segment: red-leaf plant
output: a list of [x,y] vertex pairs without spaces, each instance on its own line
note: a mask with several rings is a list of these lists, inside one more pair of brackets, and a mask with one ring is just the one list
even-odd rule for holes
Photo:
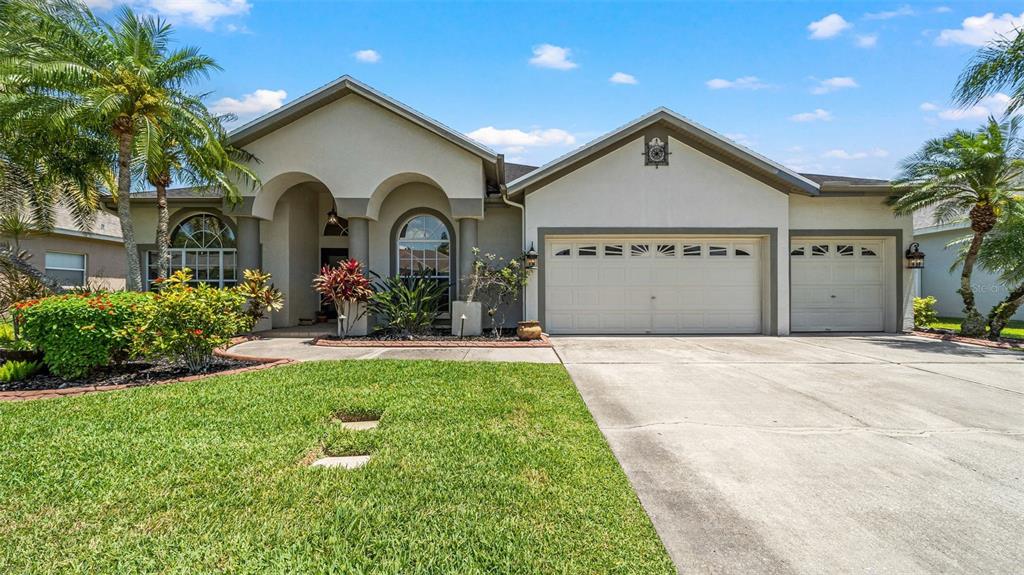
[[333,304],[337,313],[337,337],[341,338],[347,336],[354,323],[358,322],[366,313],[365,304],[373,294],[371,283],[362,272],[362,265],[356,260],[350,259],[340,263],[336,267],[324,266],[313,280],[313,288],[326,303]]

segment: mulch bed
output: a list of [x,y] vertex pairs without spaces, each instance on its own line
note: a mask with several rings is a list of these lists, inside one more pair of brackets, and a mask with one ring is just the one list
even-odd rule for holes
[[[126,362],[120,365],[97,370],[87,378],[82,380],[67,381],[43,371],[25,380],[0,384],[0,401],[26,400],[78,395],[94,392],[111,391],[135,387],[193,381],[219,375],[228,375],[273,367],[292,362],[285,359],[256,358],[218,350],[209,367],[202,373],[193,374],[182,366],[168,362]],[[233,339],[230,346],[247,340],[249,336]]]
[[1007,349],[1024,351],[1024,344],[1021,340],[1008,338],[1001,338],[997,341],[979,338],[962,337],[949,330],[935,329],[915,329],[911,332],[917,336],[954,342],[999,349]]
[[492,335],[470,336],[460,338],[444,332],[437,332],[417,336],[413,339],[406,339],[390,334],[376,334],[365,336],[352,336],[341,339],[331,336],[318,336],[313,339],[313,345],[328,347],[397,347],[401,348],[418,347],[434,347],[455,348],[462,347],[485,348],[541,348],[552,347],[546,334],[539,340],[521,341],[514,338],[515,330],[511,330],[508,334],[503,333],[501,339],[495,339]]

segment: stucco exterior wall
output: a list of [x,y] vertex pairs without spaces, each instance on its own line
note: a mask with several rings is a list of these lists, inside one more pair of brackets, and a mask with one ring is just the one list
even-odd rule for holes
[[453,236],[453,273],[455,273],[458,226],[452,219],[449,203],[444,193],[435,187],[420,183],[410,183],[396,188],[382,201],[378,220],[370,222],[369,230],[370,240],[370,269],[384,277],[394,275],[397,270],[392,269],[392,253],[395,249],[391,236],[392,230],[402,217],[411,210],[429,209],[440,213],[454,229]]
[[47,251],[86,255],[86,280],[89,287],[117,290],[124,289],[125,281],[126,257],[123,244],[111,241],[89,239],[57,234],[50,234],[21,240],[20,247],[31,254],[31,263],[39,269],[45,269],[45,255]]
[[[949,271],[955,261],[958,247],[946,247],[950,242],[969,234],[971,230],[949,230],[941,232],[922,235],[916,238],[926,256],[925,267],[921,272],[921,294],[937,297],[936,309],[942,317],[963,317],[963,302],[958,290],[960,286],[960,265],[953,271]],[[978,310],[986,316],[991,308],[1006,297],[1008,290],[999,281],[997,276],[975,266],[972,276],[972,286],[975,292]],[[1024,309],[1015,314],[1014,319],[1024,320]]]
[[[644,142],[639,134],[634,140],[527,195],[526,243],[538,242],[538,229],[574,227],[593,228],[777,228],[779,241],[776,255],[778,274],[776,279],[778,332],[785,335],[789,330],[788,253],[787,248],[789,203],[787,195],[673,138],[669,141],[671,153],[669,166],[656,168],[643,165]],[[538,318],[539,286],[535,280],[527,289],[524,313],[527,319]]]
[[[503,204],[489,204],[486,208],[484,218],[478,224],[478,246],[482,253],[492,253],[507,259],[521,256],[523,250],[521,243],[521,225],[522,219],[520,210]],[[514,327],[517,322],[523,319],[522,308],[522,299],[515,304],[504,307],[505,327]],[[531,276],[531,283],[537,280],[535,271]],[[485,327],[489,320],[484,316]]]
[[305,174],[323,183],[336,198],[372,198],[375,192],[384,196],[396,185],[414,180],[436,183],[449,198],[482,198],[485,186],[483,159],[357,95],[349,95],[276,130],[244,147],[261,160],[254,167],[264,183],[263,190],[254,195],[253,213],[264,218],[271,218],[276,201],[295,181],[293,174]]
[[912,301],[916,294],[917,282],[913,270],[906,269],[901,254],[913,240],[913,217],[895,215],[883,196],[828,196],[810,197],[790,195],[789,226],[791,230],[900,230],[902,245],[892,245],[891,250],[901,276],[899,285],[893,289],[901,289],[899,299],[902,312],[901,330],[911,329],[913,325]]

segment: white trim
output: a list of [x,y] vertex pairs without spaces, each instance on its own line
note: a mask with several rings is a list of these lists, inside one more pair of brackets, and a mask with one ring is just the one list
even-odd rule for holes
[[925,235],[955,230],[968,229],[970,228],[970,221],[963,221],[961,222],[956,222],[936,225],[919,228],[914,230],[914,235]]

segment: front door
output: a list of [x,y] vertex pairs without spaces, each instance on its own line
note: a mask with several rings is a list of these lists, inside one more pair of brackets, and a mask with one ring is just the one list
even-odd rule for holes
[[[321,266],[336,266],[348,259],[348,248],[321,248],[320,252]],[[328,318],[332,320],[337,318],[337,314],[333,304],[326,304],[321,301],[321,309],[322,313],[326,314]]]

